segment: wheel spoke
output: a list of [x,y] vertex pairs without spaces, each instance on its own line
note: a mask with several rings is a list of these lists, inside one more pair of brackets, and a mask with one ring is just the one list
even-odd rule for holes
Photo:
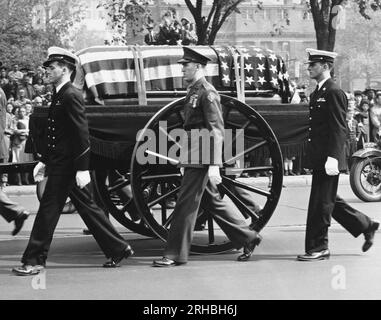
[[269,191],[254,187],[255,186],[248,185],[244,183],[240,182],[236,180],[230,179],[232,178],[223,177],[223,182],[225,182],[231,185],[247,190],[252,192],[266,197],[270,197],[272,195]]
[[150,150],[146,150],[146,153],[150,155],[152,155],[158,158],[168,161],[172,164],[175,165],[179,164],[179,161],[175,159],[171,158],[168,157],[152,151]]
[[211,245],[215,243],[215,239],[214,226],[214,222],[212,216],[213,215],[209,215],[208,220],[208,231],[209,245]]
[[233,175],[236,173],[256,172],[260,172],[273,171],[275,167],[271,166],[259,166],[257,167],[250,167],[239,169],[241,168],[231,168],[227,167],[222,169],[222,173],[224,173],[225,174],[228,170],[229,172],[229,173]]
[[238,137],[238,136],[242,135],[243,132],[244,134],[244,130],[249,126],[251,122],[249,121],[247,121],[244,125],[239,128],[236,128],[242,130],[239,135],[235,134],[231,142],[223,147],[228,148],[234,145],[235,145],[236,141]]
[[130,205],[133,200],[131,199],[120,209],[119,209],[121,213],[129,212],[127,210],[128,206],[130,206]]
[[252,218],[256,219],[257,220],[259,219],[258,215],[249,208],[235,195],[228,189],[225,185],[221,184],[221,188],[225,194],[229,196],[229,197],[232,201],[238,208],[241,212],[242,210],[244,211]]
[[173,211],[168,218],[167,218],[165,223],[163,224],[163,228],[167,229],[171,223],[172,221],[174,216]]
[[174,179],[175,178],[181,178],[181,174],[179,173],[175,173],[177,174],[170,174],[154,175],[142,177],[142,181],[170,181]]
[[146,205],[150,208],[161,202],[178,193],[180,189],[180,187],[177,187],[177,188],[163,195],[151,202]]
[[225,165],[229,163],[232,163],[249,153],[255,150],[268,144],[269,143],[265,140],[261,141],[263,142],[258,143],[255,145],[245,150],[234,157],[224,162],[224,166]]
[[129,180],[125,180],[121,182],[108,188],[108,192],[111,193],[119,190],[122,189],[127,186],[130,185],[130,181]]

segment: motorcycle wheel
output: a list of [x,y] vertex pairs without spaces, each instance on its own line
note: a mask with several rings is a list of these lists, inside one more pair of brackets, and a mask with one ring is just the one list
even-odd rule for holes
[[350,183],[352,190],[358,198],[366,202],[374,202],[381,201],[381,159],[364,158],[365,159],[359,159],[354,162],[351,167],[350,174]]

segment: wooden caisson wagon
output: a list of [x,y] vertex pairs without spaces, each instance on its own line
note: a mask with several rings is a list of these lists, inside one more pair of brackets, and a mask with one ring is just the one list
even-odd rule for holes
[[[97,197],[103,206],[117,221],[130,230],[149,237],[158,237],[165,241],[172,219],[173,203],[176,199],[182,176],[175,159],[160,161],[168,158],[166,151],[177,142],[167,138],[167,150],[156,148],[146,151],[157,160],[155,164],[141,164],[137,159],[137,154],[144,141],[136,141],[139,130],[151,130],[158,135],[163,134],[158,123],[166,122],[168,131],[182,127],[184,119],[183,108],[186,87],[182,79],[181,65],[176,62],[183,56],[182,46],[129,46],[124,47],[94,47],[77,52],[80,61],[74,85],[84,88],[91,140],[93,182]],[[221,93],[225,127],[233,132],[240,132],[244,137],[244,151],[227,158],[221,172],[224,180],[220,191],[238,206],[244,217],[253,221],[262,229],[267,223],[276,209],[281,193],[283,181],[283,162],[282,153],[296,155],[303,151],[308,124],[308,108],[304,105],[291,105],[287,103],[290,99],[288,76],[284,62],[281,57],[270,51],[254,47],[200,46],[196,50],[212,59],[207,68],[207,78]],[[206,221],[206,227],[196,231],[191,251],[195,253],[221,253],[232,249],[233,245],[219,229],[208,212],[200,208],[198,221]],[[35,110],[30,123],[33,149],[37,155],[43,152],[48,109],[40,108]],[[238,189],[251,196],[263,209],[257,213],[235,190]],[[257,175],[271,175],[271,184],[256,184]],[[237,167],[237,159],[251,160],[251,165]]]

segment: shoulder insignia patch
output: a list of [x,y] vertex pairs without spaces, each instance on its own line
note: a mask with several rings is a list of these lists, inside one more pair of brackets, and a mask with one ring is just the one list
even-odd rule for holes
[[214,92],[210,92],[208,95],[208,97],[207,97],[210,102],[212,102],[216,100],[218,100],[218,94]]

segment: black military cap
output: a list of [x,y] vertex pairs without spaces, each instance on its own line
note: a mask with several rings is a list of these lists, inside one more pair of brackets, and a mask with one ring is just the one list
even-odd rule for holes
[[317,62],[327,62],[334,63],[334,61],[338,54],[334,52],[321,50],[311,49],[313,48],[307,48],[306,51],[308,54],[308,61],[306,62],[307,64]]
[[355,90],[354,92],[354,96],[362,96],[362,91],[360,90]]
[[178,61],[179,64],[183,64],[191,62],[198,63],[205,65],[212,60],[207,57],[188,47],[183,47],[184,54],[181,60]]
[[70,64],[73,66],[77,65],[76,64],[77,58],[74,54],[67,50],[62,48],[56,47],[52,47],[48,49],[48,60],[43,63],[43,67],[47,67],[53,62],[64,62]]

